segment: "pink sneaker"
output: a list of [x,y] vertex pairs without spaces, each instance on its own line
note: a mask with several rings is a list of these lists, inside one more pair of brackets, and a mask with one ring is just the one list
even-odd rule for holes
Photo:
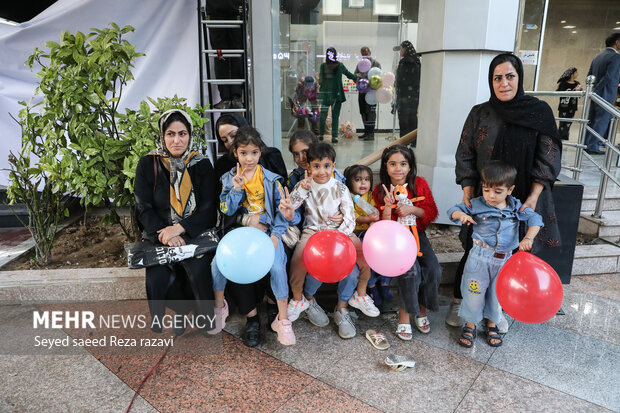
[[279,342],[284,345],[294,345],[296,342],[295,335],[293,331],[291,321],[287,319],[281,320],[277,317],[272,324],[271,327],[277,333],[277,337]]
[[219,308],[218,307],[214,308],[215,322],[215,328],[207,331],[208,334],[213,335],[220,333],[226,324],[226,319],[229,315],[229,308],[226,300],[224,300],[224,306]]

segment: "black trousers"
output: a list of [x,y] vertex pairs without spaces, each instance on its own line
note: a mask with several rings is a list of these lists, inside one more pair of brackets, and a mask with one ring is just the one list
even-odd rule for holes
[[399,119],[400,135],[401,137],[414,130],[417,129],[418,121],[417,113],[418,107],[418,103],[412,104],[410,103],[405,106],[399,106],[398,115]]
[[366,101],[365,97],[367,93],[359,93],[358,96],[359,109],[362,119],[364,127],[364,135],[373,135],[375,130],[376,118],[376,109],[377,105],[369,105]]
[[[243,49],[243,43],[242,30],[239,28],[209,28],[209,35],[212,49]],[[242,57],[224,57],[222,58],[214,57],[215,65],[215,75],[217,79],[244,79],[244,67]],[[241,98],[243,89],[241,85],[218,85],[219,94],[222,100],[230,100],[233,98]],[[222,20],[235,20],[237,16],[212,16],[213,19]]]
[[[175,264],[150,267],[146,268],[146,287],[149,309],[152,317],[162,318],[167,306],[179,314],[187,314],[193,310],[196,314],[209,315],[212,311],[212,305],[206,301],[212,301],[214,297],[212,283],[211,264],[214,254],[206,254],[201,258],[191,258]],[[168,302],[173,302],[169,306]]]

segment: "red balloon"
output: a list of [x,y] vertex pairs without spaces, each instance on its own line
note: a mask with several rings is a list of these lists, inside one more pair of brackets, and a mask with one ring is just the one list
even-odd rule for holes
[[337,230],[324,230],[318,232],[311,236],[305,246],[303,253],[303,261],[308,273],[321,282],[333,283],[338,282],[346,277],[353,269],[355,265],[357,257],[356,249],[350,238],[343,233]]
[[563,298],[563,289],[561,281],[553,268],[543,260],[528,252],[520,251],[507,260],[498,275],[496,286],[496,292],[500,304],[507,314],[519,321],[530,324],[535,324],[545,322],[555,315],[561,306]]

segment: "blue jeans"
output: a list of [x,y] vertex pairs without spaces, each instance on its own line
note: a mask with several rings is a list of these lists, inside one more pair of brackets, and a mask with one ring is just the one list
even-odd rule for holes
[[469,253],[465,266],[461,283],[461,292],[463,297],[458,315],[463,318],[466,322],[477,325],[484,318],[498,324],[500,320],[501,312],[501,307],[497,298],[496,289],[496,282],[498,273],[511,254],[509,251],[504,258],[493,258],[494,250],[476,245],[475,244]]
[[[275,255],[274,262],[270,270],[270,283],[276,300],[287,300],[289,296],[288,277],[287,278],[286,266],[287,258],[284,249],[283,242],[280,240],[275,251]],[[216,261],[214,258],[211,263],[213,282],[213,288],[215,292],[224,291],[227,281],[216,265]]]
[[[338,282],[337,294],[340,301],[347,302],[353,295],[356,289],[359,277],[359,270],[357,266],[355,266],[352,272],[342,280]],[[306,297],[311,297],[315,295],[322,283],[323,282],[317,280],[309,274],[307,274],[305,280],[303,292]]]

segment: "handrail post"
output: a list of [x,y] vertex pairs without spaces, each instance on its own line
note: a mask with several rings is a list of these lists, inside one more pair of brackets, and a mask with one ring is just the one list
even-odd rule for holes
[[[595,80],[595,76],[591,75],[586,77],[586,85],[581,119],[589,119],[590,97],[593,90]],[[579,180],[579,176],[582,164],[583,153],[582,155],[583,148],[578,146],[576,149],[575,160],[574,158],[573,180]],[[578,144],[583,145],[585,141],[586,133],[586,123],[580,123],[579,133],[578,138]]]
[[[600,218],[602,217],[602,212],[603,204],[607,187],[608,177],[604,172],[601,176],[598,195],[595,210],[592,215],[593,217]],[[618,118],[614,117],[613,116],[610,124],[607,138],[608,142],[612,147],[615,146],[615,139],[617,131],[618,125]],[[605,170],[609,172],[611,168],[613,155],[613,151],[607,148],[605,159]]]

